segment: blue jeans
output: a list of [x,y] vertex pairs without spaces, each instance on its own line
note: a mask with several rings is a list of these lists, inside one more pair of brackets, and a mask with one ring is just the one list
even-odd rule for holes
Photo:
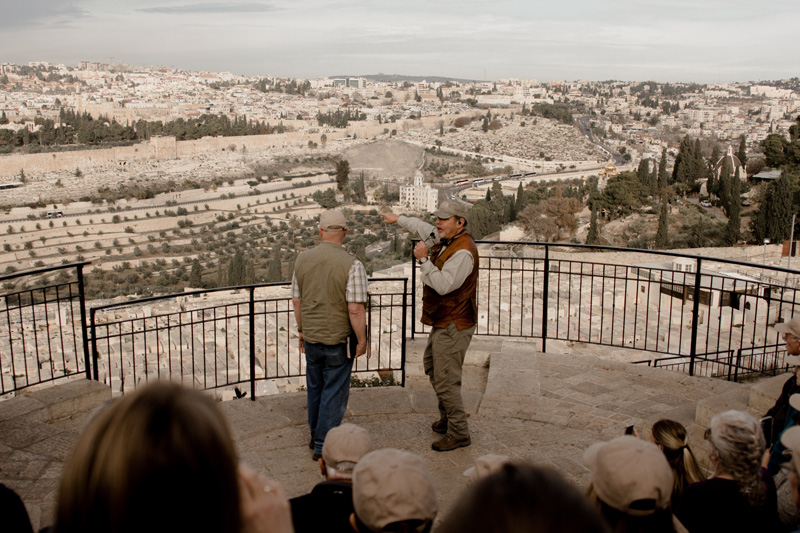
[[347,344],[328,345],[305,342],[307,398],[308,406],[308,418],[311,435],[314,441],[314,453],[321,454],[323,444],[328,431],[340,425],[348,403],[350,378],[353,360],[347,356]]

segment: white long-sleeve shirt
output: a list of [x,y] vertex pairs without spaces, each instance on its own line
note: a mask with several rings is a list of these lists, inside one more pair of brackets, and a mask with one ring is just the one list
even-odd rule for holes
[[[473,256],[467,249],[462,249],[453,254],[444,264],[440,271],[433,263],[433,258],[420,266],[421,279],[424,284],[430,287],[440,295],[444,295],[449,293],[461,286],[472,271],[474,264]],[[401,215],[398,219],[398,224],[408,231],[415,234],[420,238],[430,243],[432,233],[434,236],[434,244],[440,241],[435,226],[413,217],[409,217]],[[440,251],[444,250],[447,246],[443,246]]]

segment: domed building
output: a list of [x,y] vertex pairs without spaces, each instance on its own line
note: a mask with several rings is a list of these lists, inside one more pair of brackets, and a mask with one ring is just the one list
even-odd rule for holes
[[613,160],[609,160],[604,169],[598,172],[599,176],[606,179],[618,176],[620,173],[615,165],[614,166]]
[[731,176],[735,176],[738,168],[740,175],[740,179],[746,182],[747,176],[746,167],[741,162],[738,157],[734,154],[731,146],[729,146],[726,154],[715,163],[714,168],[715,178],[719,179],[722,168],[727,158],[729,166],[731,169]]

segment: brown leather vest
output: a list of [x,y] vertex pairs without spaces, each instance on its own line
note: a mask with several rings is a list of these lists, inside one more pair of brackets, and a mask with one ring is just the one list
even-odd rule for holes
[[440,295],[425,284],[423,292],[423,309],[421,323],[439,328],[445,328],[451,322],[455,322],[457,329],[461,330],[474,326],[477,322],[477,304],[476,297],[479,266],[479,258],[477,249],[473,238],[465,232],[453,238],[441,254],[442,243],[438,243],[431,248],[431,256],[434,266],[441,270],[446,261],[459,250],[466,249],[473,255],[473,269],[461,286],[444,295]]

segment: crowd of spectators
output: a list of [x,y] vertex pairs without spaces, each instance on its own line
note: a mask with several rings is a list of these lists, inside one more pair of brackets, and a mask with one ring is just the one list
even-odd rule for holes
[[[758,420],[746,412],[731,410],[714,415],[704,435],[709,472],[700,467],[683,425],[673,420],[658,420],[648,432],[649,441],[635,433],[592,445],[583,455],[592,478],[584,491],[571,486],[558,471],[500,455],[483,455],[464,474],[467,485],[448,513],[440,516],[436,492],[422,457],[399,449],[374,449],[367,430],[347,422],[328,431],[318,461],[323,480],[308,494],[289,500],[279,484],[239,463],[227,421],[208,395],[175,384],[155,383],[105,405],[92,416],[63,468],[53,533],[214,531],[239,533],[332,532],[486,532],[616,532],[797,531],[800,500],[800,427],[798,423],[797,371],[790,378],[769,415],[780,419],[780,428],[766,434]],[[23,505],[13,492],[0,486],[0,509],[14,531],[32,531]],[[791,358],[800,354],[800,317],[783,327]],[[779,454],[766,444],[774,436]]]

